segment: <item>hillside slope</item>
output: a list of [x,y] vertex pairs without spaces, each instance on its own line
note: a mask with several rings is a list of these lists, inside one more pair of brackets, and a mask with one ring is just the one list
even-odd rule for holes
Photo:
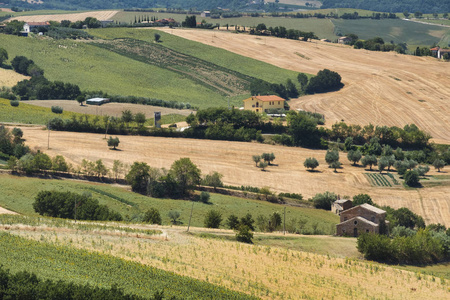
[[376,125],[402,126],[413,123],[430,134],[437,143],[450,143],[450,106],[448,102],[450,91],[448,80],[450,76],[450,64],[431,57],[419,57],[389,53],[372,52],[365,50],[355,50],[348,46],[318,42],[302,42],[268,37],[262,40],[256,36],[218,32],[212,42],[209,33],[198,30],[164,30],[172,34],[218,47],[290,70],[314,74],[326,68],[339,73],[345,86],[338,92],[312,95],[291,100],[291,108],[300,108],[325,114],[328,126],[345,119],[347,123],[366,125],[370,123]]

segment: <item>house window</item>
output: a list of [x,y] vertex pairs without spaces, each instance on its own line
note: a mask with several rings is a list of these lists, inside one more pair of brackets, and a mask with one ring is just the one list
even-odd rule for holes
[[278,106],[280,103],[280,101],[278,101]]
[[366,229],[366,233],[369,233],[369,229]]
[[373,222],[375,222],[375,217],[373,215],[371,218],[372,223]]
[[354,225],[357,225],[358,222],[355,220],[354,223]]
[[344,221],[348,220],[347,219],[347,217],[344,217]]

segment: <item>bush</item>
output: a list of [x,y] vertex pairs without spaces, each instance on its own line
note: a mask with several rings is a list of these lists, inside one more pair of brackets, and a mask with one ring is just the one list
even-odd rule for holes
[[236,229],[238,228],[240,223],[238,217],[232,214],[227,218],[226,225],[231,229]]
[[329,191],[326,192],[322,194],[319,193],[315,195],[312,199],[314,204],[314,207],[317,208],[327,210],[331,210],[331,204],[335,201],[337,200],[337,195],[331,192],[327,192]]
[[152,224],[156,224],[161,225],[162,223],[161,215],[160,215],[159,211],[155,208],[150,208],[150,209],[146,211],[144,215],[143,222],[149,223]]
[[18,100],[11,100],[10,103],[10,105],[14,107],[18,107],[20,103]]
[[219,228],[221,224],[222,220],[222,216],[221,213],[215,210],[209,210],[207,214],[204,221],[204,226],[207,228]]
[[236,234],[236,240],[239,242],[247,243],[252,244],[253,234],[248,226],[244,225],[240,225],[242,226],[239,226],[238,231]]
[[51,109],[52,112],[58,114],[62,114],[63,112],[63,108],[59,106],[52,106]]
[[178,219],[180,216],[180,212],[176,211],[171,211],[168,213],[168,217],[170,218],[172,224],[175,225],[179,223]]
[[304,163],[304,166],[308,169],[309,169],[313,170],[319,166],[319,163],[316,158],[307,158]]
[[358,194],[353,197],[353,206],[355,206],[367,203],[367,204],[374,205],[374,204],[371,198],[368,194]]
[[419,173],[415,170],[411,170],[413,171],[407,171],[404,175],[405,184],[410,187],[415,187],[420,186],[419,179]]
[[200,195],[200,201],[204,203],[208,203],[210,199],[210,193],[203,191],[202,191]]
[[325,69],[318,72],[316,76],[311,78],[305,90],[307,94],[321,93],[333,91],[340,89],[343,85],[341,81],[341,76],[336,72],[331,71],[327,69]]

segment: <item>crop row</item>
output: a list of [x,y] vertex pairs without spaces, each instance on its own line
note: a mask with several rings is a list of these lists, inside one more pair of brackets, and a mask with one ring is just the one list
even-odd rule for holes
[[392,186],[390,183],[383,175],[379,174],[366,173],[366,174],[370,179],[373,185],[380,186],[387,186],[391,187]]

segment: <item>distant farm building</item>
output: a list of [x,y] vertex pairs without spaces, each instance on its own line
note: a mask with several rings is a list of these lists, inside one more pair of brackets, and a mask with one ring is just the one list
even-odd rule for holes
[[284,107],[285,99],[282,98],[276,95],[269,95],[265,96],[253,96],[249,98],[244,100],[244,109],[262,113],[262,112],[266,112],[270,109],[283,109]]
[[341,212],[345,210],[350,209],[353,205],[351,200],[345,199],[340,199],[333,202],[332,207],[332,209],[331,209],[335,214],[340,215]]
[[328,39],[322,39],[319,41],[326,42],[330,43],[332,41]]
[[210,11],[204,11],[201,13],[201,17],[210,17]]
[[23,29],[24,32],[29,33],[33,31],[35,29],[39,30],[39,28],[47,28],[51,25],[50,24],[49,22],[28,22],[24,24]]
[[350,44],[352,40],[351,38],[344,36],[345,37],[341,37],[338,39],[338,43],[341,44]]
[[109,103],[110,101],[110,99],[108,98],[93,98],[86,100],[86,104],[93,105],[101,105],[105,103]]
[[103,28],[104,28],[110,25],[111,24],[115,23],[114,22],[113,20],[100,20],[101,26]]
[[[385,211],[368,204],[364,204],[353,207],[340,211],[340,223],[336,225],[336,235],[340,236],[344,236],[344,235],[356,237],[363,233],[383,233],[389,222],[385,220],[386,216],[386,212]],[[337,200],[332,206],[333,212],[336,212],[336,205],[340,206],[349,202],[344,202],[341,200]],[[344,200],[351,202],[350,200]],[[337,201],[341,201],[338,204]]]

